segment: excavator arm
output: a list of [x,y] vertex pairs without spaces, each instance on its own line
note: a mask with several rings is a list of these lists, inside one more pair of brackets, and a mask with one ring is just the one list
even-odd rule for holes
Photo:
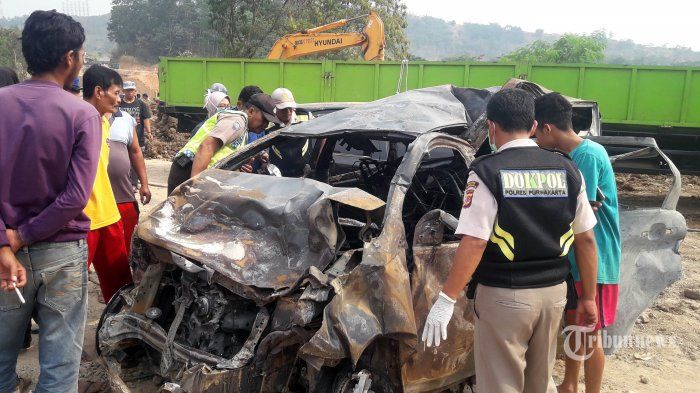
[[[375,12],[371,11],[369,15],[348,19],[344,19],[325,25],[293,34],[286,35],[276,41],[268,55],[267,59],[295,59],[303,56],[327,52],[360,45],[365,60],[384,60],[385,39],[383,22]],[[363,32],[343,33],[326,33],[326,31],[347,25],[350,21],[367,16],[368,22]]]

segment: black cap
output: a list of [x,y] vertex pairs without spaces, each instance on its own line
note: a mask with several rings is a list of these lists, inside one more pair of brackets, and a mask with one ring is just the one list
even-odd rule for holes
[[252,95],[249,100],[246,104],[246,106],[254,106],[258,108],[263,114],[265,118],[269,121],[277,124],[281,124],[281,121],[275,116],[274,111],[275,106],[271,96],[265,93],[257,93]]

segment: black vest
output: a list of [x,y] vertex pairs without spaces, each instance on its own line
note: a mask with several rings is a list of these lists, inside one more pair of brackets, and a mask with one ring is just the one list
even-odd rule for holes
[[562,153],[533,146],[510,148],[497,153],[480,157],[473,162],[471,168],[481,179],[497,201],[498,211],[494,227],[481,261],[473,276],[472,284],[481,283],[489,286],[509,288],[533,288],[557,285],[565,280],[570,270],[567,254],[574,240],[572,225],[576,213],[577,199],[582,183],[580,172],[568,156]]

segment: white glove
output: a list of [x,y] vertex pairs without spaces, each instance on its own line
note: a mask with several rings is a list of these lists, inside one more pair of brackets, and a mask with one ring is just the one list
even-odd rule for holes
[[441,291],[438,298],[432,307],[427,317],[422,336],[422,341],[427,343],[427,347],[431,347],[434,341],[435,346],[439,346],[441,341],[441,335],[443,340],[447,340],[447,327],[452,317],[456,300],[455,301]]

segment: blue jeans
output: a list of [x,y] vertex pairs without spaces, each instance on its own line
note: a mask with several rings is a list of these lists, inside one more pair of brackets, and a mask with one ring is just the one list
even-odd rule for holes
[[39,338],[39,358],[41,370],[35,392],[77,392],[77,387],[87,311],[87,247],[85,240],[56,243],[39,243],[20,249],[16,254],[17,259],[22,263],[27,271],[27,285],[20,289],[27,303],[21,304],[15,292],[0,292],[0,393],[12,392],[16,386],[16,364],[27,326],[34,310],[40,331]]

